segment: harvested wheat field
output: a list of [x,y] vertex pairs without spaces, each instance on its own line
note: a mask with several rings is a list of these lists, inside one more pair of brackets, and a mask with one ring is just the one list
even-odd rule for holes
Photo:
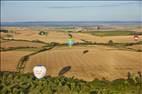
[[[111,80],[118,78],[124,78],[126,77],[128,72],[132,72],[135,73],[139,71],[141,71],[142,73],[142,60],[141,62],[142,53],[138,52],[126,51],[118,50],[113,48],[102,46],[87,46],[85,47],[71,47],[73,48],[63,47],[55,48],[49,51],[43,52],[31,57],[29,61],[28,61],[26,65],[25,72],[32,72],[32,69],[35,65],[40,64],[45,65],[47,68],[47,75],[56,76],[58,76],[60,71],[64,68],[66,67],[70,67],[70,69],[63,75],[71,77],[73,76],[76,78],[87,80],[92,80],[96,78],[101,79],[103,78]],[[89,51],[87,53],[83,53],[85,49]]]
[[135,45],[131,46],[128,46],[128,48],[140,50],[142,50],[142,45]]
[[[83,39],[88,41],[97,42],[106,43],[110,40],[113,40],[114,42],[123,43],[135,42],[132,35],[130,36],[94,36],[90,34],[78,33],[74,33],[72,34],[75,39],[79,40]],[[142,36],[139,36],[139,40],[142,40]]]
[[2,49],[3,48],[16,47],[38,47],[36,48],[44,46],[46,44],[40,43],[36,43],[24,41],[3,41],[1,44]]
[[[141,71],[142,73],[142,51],[141,53],[142,47],[140,44],[136,45],[128,46],[124,48],[123,47],[119,48],[100,45],[90,46],[87,43],[86,47],[85,45],[80,45],[71,47],[71,48],[67,46],[58,46],[50,50],[34,54],[34,55],[30,56],[30,57],[27,62],[25,62],[26,66],[24,70],[25,74],[27,72],[32,72],[33,67],[36,65],[41,64],[46,66],[47,68],[47,75],[56,76],[60,75],[64,75],[70,77],[74,76],[76,78],[87,80],[92,80],[96,78],[100,79],[104,78],[110,80],[127,77],[127,73],[130,72],[135,73],[139,71]],[[54,42],[59,43],[66,43],[69,37],[69,34],[71,34],[75,42],[83,43],[86,41],[88,41],[100,43],[107,43],[111,40],[115,43],[135,43],[142,40],[142,36],[140,34],[139,36],[139,40],[135,42],[132,35],[122,36],[96,36],[89,33],[73,32],[70,33],[51,29],[52,28],[44,29],[45,28],[41,29],[44,30],[49,33],[46,35],[40,35],[41,30],[29,28],[27,27],[4,27],[4,29],[11,31],[7,33],[1,32],[2,36],[1,37],[1,49],[2,47],[1,58],[1,70],[4,71],[16,71],[16,67],[19,61],[22,57],[31,53],[35,53],[36,51],[41,50],[45,47],[42,46],[48,45],[46,43]],[[14,51],[9,51],[3,52],[6,50],[3,50],[4,49],[11,48],[14,47],[19,47],[23,48],[18,50],[16,49],[12,50]],[[8,40],[6,34],[8,34],[12,35],[12,39]],[[38,49],[32,49],[27,47],[35,47]]]
[[[43,41],[48,43],[49,42],[65,43],[67,42],[68,37],[68,33],[66,32],[60,32],[57,30],[55,31],[54,29],[54,31],[51,29],[52,30],[48,29],[44,31],[48,32],[48,35],[47,36],[43,36],[39,35],[39,32],[42,30],[37,30],[26,27],[6,27],[3,29],[6,29],[14,32],[15,33],[10,33],[13,37],[13,39],[20,40],[30,40],[28,41],[34,40],[38,40]],[[112,41],[117,42],[119,43],[120,42],[122,43],[135,42],[133,38],[133,35],[121,36],[95,36],[91,34],[87,33],[71,33],[75,42],[83,42],[82,39],[85,40],[95,42],[101,42],[106,43],[110,40],[114,40]],[[140,34],[139,39],[140,40],[142,40],[142,36]],[[1,33],[2,36],[6,35],[2,33]]]
[[16,71],[16,67],[21,57],[30,53],[32,52],[22,51],[8,51],[6,52],[0,52],[1,56],[1,64],[0,68],[1,66],[1,71]]

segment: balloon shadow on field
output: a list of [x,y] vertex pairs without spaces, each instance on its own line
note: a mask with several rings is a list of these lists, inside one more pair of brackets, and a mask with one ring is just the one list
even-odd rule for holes
[[72,66],[66,66],[62,68],[58,74],[58,76],[62,76],[69,71],[70,71],[71,67]]
[[84,54],[88,53],[90,51],[88,50],[84,50],[83,53]]

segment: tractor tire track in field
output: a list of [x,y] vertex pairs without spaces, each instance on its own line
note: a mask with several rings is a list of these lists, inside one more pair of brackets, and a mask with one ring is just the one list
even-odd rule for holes
[[48,48],[44,48],[40,50],[27,55],[23,56],[19,61],[17,65],[17,69],[16,67],[17,71],[18,72],[24,72],[24,71],[26,64],[26,63],[30,58],[32,56],[45,51],[53,49],[55,46],[52,46]]

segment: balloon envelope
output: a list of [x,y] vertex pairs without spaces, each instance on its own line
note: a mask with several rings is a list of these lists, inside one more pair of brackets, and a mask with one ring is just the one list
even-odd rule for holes
[[134,39],[136,42],[139,38],[139,36],[137,35],[136,36],[135,34]]
[[43,78],[46,74],[46,67],[41,65],[38,65],[34,67],[33,70],[34,76],[39,79]]
[[74,40],[72,39],[68,39],[68,45],[71,46],[74,44]]

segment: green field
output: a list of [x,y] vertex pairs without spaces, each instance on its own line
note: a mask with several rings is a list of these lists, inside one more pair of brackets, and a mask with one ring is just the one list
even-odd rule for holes
[[133,35],[133,32],[131,31],[95,31],[90,33],[93,35],[100,36],[124,36]]

